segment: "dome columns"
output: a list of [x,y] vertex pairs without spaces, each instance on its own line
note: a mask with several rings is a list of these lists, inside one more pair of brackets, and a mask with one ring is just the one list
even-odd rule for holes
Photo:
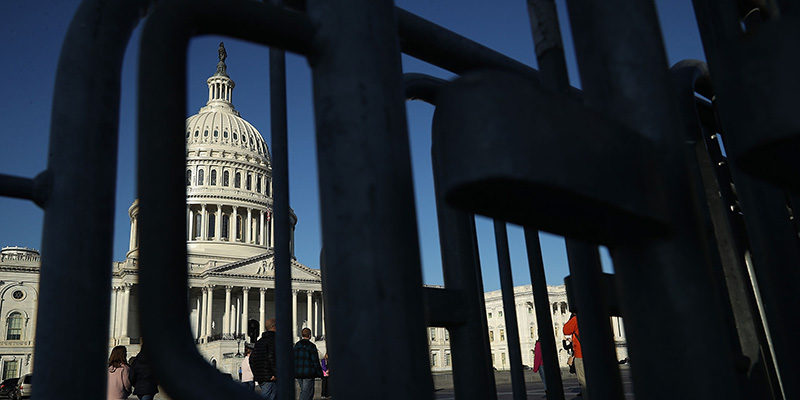
[[[217,242],[224,241],[255,245],[265,247],[272,247],[273,243],[274,230],[269,209],[210,203],[188,203],[187,208],[187,241],[202,241]],[[131,246],[135,245],[132,239]]]

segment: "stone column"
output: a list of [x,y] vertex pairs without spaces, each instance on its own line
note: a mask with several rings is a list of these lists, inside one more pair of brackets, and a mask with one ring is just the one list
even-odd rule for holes
[[110,339],[112,344],[116,345],[115,338],[116,340],[118,330],[117,328],[119,316],[119,301],[118,299],[119,287],[114,286],[112,289],[112,295],[111,316]]
[[188,240],[194,240],[194,217],[193,213],[191,209],[191,205],[187,205],[188,223]]
[[265,298],[266,288],[259,288],[260,296],[260,307],[259,311],[260,315],[259,322],[259,329],[258,336],[264,331],[265,327]]
[[305,293],[307,293],[307,326],[310,330],[311,328],[312,336],[314,335],[313,319],[312,310],[312,299],[313,291],[309,290]]
[[325,296],[321,296],[319,300],[320,319],[319,320],[322,327],[321,332],[322,330],[322,336],[325,336],[325,300]]
[[297,333],[297,300],[298,290],[294,289],[292,291],[292,323],[293,321],[292,327],[293,337],[296,341],[298,336]]
[[208,212],[206,208],[206,204],[202,204],[201,207],[201,229],[200,236],[201,240],[205,240],[204,241],[208,239]]
[[229,237],[230,235],[229,241],[234,243],[237,239],[238,233],[237,206],[232,206],[232,215],[231,219],[229,223],[230,228]]
[[203,309],[200,309],[198,314],[200,341],[205,343],[208,333],[206,329],[206,322],[207,318],[206,316],[208,305],[208,291],[207,287],[201,287],[202,297],[201,304]]
[[124,340],[128,338],[128,331],[127,333],[128,326],[129,310],[130,292],[133,285],[129,283],[124,284],[123,306],[122,315],[121,336]]
[[247,208],[247,221],[244,225],[245,229],[245,242],[249,244],[250,243],[252,242],[252,208]]
[[318,323],[317,322],[321,315],[320,312],[320,307],[321,299],[315,299],[314,304],[314,314],[315,318],[313,320],[314,326],[315,327],[311,329],[315,332],[316,335],[321,335],[322,333]]
[[230,320],[231,296],[232,286],[225,286],[225,307],[223,315],[223,338],[229,338],[230,334]]
[[259,217],[258,238],[258,244],[262,246],[266,245],[265,244],[265,234],[264,215],[264,211],[260,209]]
[[270,217],[271,216],[269,224],[270,236],[270,247],[273,247],[274,249],[274,222],[272,217],[274,217],[274,215],[271,211],[270,213]]
[[216,241],[220,241],[221,239],[222,234],[221,225],[221,221],[223,216],[222,209],[222,205],[218,203],[217,208],[215,220],[215,235],[214,240]]
[[214,285],[209,285],[207,288],[208,295],[207,298],[206,329],[207,335],[206,333],[207,338],[212,336],[212,324],[213,312],[212,314],[213,308],[213,291]]
[[201,327],[203,304],[203,294],[201,289],[201,294],[196,297],[196,318],[194,324],[195,329],[194,331],[196,340],[200,339],[202,336],[201,332],[202,328]]
[[243,291],[242,296],[242,308],[241,329],[241,333],[247,335],[247,328],[249,320],[248,315],[248,309],[249,293],[250,287],[245,287],[242,288]]
[[131,226],[129,242],[129,251],[133,251],[136,246],[135,239],[136,233],[136,218],[132,217],[131,218]]

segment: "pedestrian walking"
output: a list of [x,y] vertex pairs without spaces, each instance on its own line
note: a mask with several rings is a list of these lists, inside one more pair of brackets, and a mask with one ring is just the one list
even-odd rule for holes
[[537,338],[534,348],[534,356],[533,371],[538,373],[542,382],[544,386],[545,392],[545,398],[547,393],[547,385],[545,379],[545,371],[543,365],[543,361],[541,349],[541,345],[539,339]]
[[246,386],[249,390],[253,391],[255,384],[254,379],[254,375],[250,366],[250,356],[252,352],[252,349],[248,347],[245,347],[245,356],[240,366],[241,380],[244,386]]
[[321,361],[321,366],[323,374],[321,385],[321,389],[322,391],[321,395],[322,399],[326,399],[330,398],[328,385],[329,371],[328,354],[326,353]]
[[256,343],[250,358],[250,366],[254,376],[254,380],[258,383],[261,389],[261,397],[271,400],[276,399],[276,379],[277,375],[276,366],[275,340],[276,330],[276,320],[272,318],[266,321],[265,326],[266,331],[262,333],[261,337]]
[[108,377],[107,400],[116,400],[127,399],[131,393],[131,385],[129,377],[130,371],[127,361],[127,350],[125,346],[117,346],[113,348],[109,358],[108,367]]
[[573,312],[570,318],[564,326],[563,331],[563,335],[572,335],[572,343],[574,355],[573,361],[579,385],[581,386],[582,394],[585,399],[588,399],[588,389],[586,384],[586,380],[581,347],[580,336],[578,328],[577,313]]
[[312,331],[308,328],[303,328],[301,332],[302,338],[294,345],[295,373],[295,377],[300,387],[300,393],[299,400],[312,400],[315,392],[315,378],[324,376],[321,365],[317,348],[310,340]]
[[146,347],[143,345],[138,355],[132,363],[130,367],[130,383],[134,387],[133,394],[137,396],[139,400],[153,400],[158,390],[158,384],[152,369],[151,361],[146,351]]

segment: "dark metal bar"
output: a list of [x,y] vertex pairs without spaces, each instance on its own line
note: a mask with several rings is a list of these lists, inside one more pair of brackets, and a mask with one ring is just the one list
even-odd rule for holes
[[[321,1],[308,1],[308,13],[315,19],[320,41],[326,45],[312,60],[317,145],[324,253],[326,270],[337,272],[323,275],[327,303],[326,322],[330,354],[340,362],[332,388],[338,398],[361,398],[366,393],[380,393],[388,399],[433,398],[433,386],[429,368],[422,295],[422,282],[407,130],[405,118],[400,53],[396,37],[395,11],[391,1],[362,0],[345,3]],[[386,348],[386,343],[404,343],[404,351],[395,353],[392,361],[394,374],[387,374],[382,368],[374,368],[375,356]]]
[[[672,223],[672,233],[668,237],[621,243],[610,248],[622,298],[623,315],[632,317],[625,320],[630,357],[639,361],[631,366],[637,398],[662,399],[684,397],[689,389],[698,398],[708,397],[741,398],[731,350],[732,334],[719,314],[719,297],[709,289],[714,287],[705,258],[706,247],[699,227],[696,199],[692,197],[681,141],[683,137],[677,137],[679,116],[670,90],[666,58],[653,2],[612,1],[601,4],[579,0],[569,0],[568,5],[585,98],[588,104],[633,128],[660,146],[659,165],[652,175],[661,176]],[[685,326],[701,326],[714,333],[716,344],[712,354]],[[663,385],[663,377],[670,374],[669,365],[681,365],[683,379],[670,385]],[[720,367],[710,370],[693,361],[694,354],[707,353]],[[663,357],[650,358],[648,348],[656,341]]]
[[[269,58],[271,134],[273,186],[273,204],[275,216],[275,305],[278,328],[276,334],[277,380],[277,394],[279,399],[294,399],[294,356],[292,350],[293,341],[292,290],[292,281],[290,259],[291,224],[290,219],[288,145],[285,50],[270,47]],[[282,6],[281,0],[273,0],[273,5]]]
[[49,196],[51,180],[49,171],[45,171],[32,179],[0,174],[0,196],[31,200],[41,207],[45,207],[46,200]]
[[402,9],[396,8],[398,32],[403,53],[427,62],[457,74],[462,74],[471,70],[480,69],[494,69],[501,68],[511,70],[538,79],[538,72],[532,68],[453,32]]
[[[566,238],[569,266],[575,283],[577,304],[573,307],[584,308],[579,323],[585,333],[581,342],[586,361],[586,369],[594,372],[586,375],[587,387],[592,387],[595,393],[602,393],[609,398],[624,398],[621,379],[617,363],[613,338],[608,318],[609,314],[607,295],[598,284],[602,279],[602,268],[596,246],[587,245],[575,239]],[[554,0],[527,0],[537,58],[544,86],[566,94],[570,88],[568,75],[555,4]],[[526,241],[532,244],[532,239],[527,239],[527,235],[535,235],[538,244],[538,233],[526,230]],[[549,339],[548,342],[555,352],[555,339]],[[541,261],[541,249],[535,249],[537,258]],[[544,282],[543,264],[541,270],[540,285]],[[532,264],[531,268],[532,280],[535,273]],[[560,378],[557,386],[561,387]]]
[[[62,47],[55,84],[49,146],[48,170],[50,189],[44,217],[35,352],[42,359],[36,363],[36,375],[47,378],[48,384],[33,387],[33,398],[101,398],[106,395],[108,340],[113,230],[121,72],[123,56],[129,37],[150,3],[146,1],[121,3],[100,1],[83,1],[73,19]],[[64,393],[63,389],[75,384],[75,374],[64,373],[65,366],[82,373],[87,382],[94,382],[81,390]],[[87,304],[91,305],[91,312],[87,312]],[[64,329],[78,326],[82,329]]]
[[[140,300],[140,314],[143,336],[147,337],[156,371],[165,390],[174,398],[213,399],[237,397],[244,399],[257,397],[208,364],[198,352],[191,335],[186,299],[187,270],[180,265],[186,265],[185,226],[185,142],[183,136],[174,134],[184,129],[185,100],[186,48],[191,35],[206,33],[220,33],[302,53],[310,52],[314,31],[307,17],[267,4],[245,1],[219,3],[214,1],[175,1],[163,5],[150,16],[142,33],[139,84],[138,184],[140,203],[140,288],[143,295]],[[107,323],[101,332],[107,332]]]
[[731,208],[736,208],[730,175],[727,171],[727,159],[721,155],[718,141],[714,141],[716,121],[706,125],[712,130],[708,133],[699,116],[698,107],[703,105],[696,100],[695,91],[707,98],[714,98],[706,63],[694,60],[683,60],[670,69],[681,112],[684,116],[684,130],[690,168],[698,195],[703,194],[707,202],[702,209],[709,231],[714,230],[714,241],[719,257],[712,260],[719,264],[715,269],[721,294],[725,295],[720,312],[728,315],[738,334],[736,350],[738,367],[750,371],[746,376],[751,396],[781,398],[774,363],[759,312],[758,303],[745,261],[745,254],[749,249],[740,215]]
[[438,89],[446,85],[448,81],[443,79],[424,74],[416,73],[405,73],[403,76],[404,80],[405,96],[407,100],[419,100],[424,101],[435,106]]
[[[800,381],[792,377],[800,376],[800,366],[790,360],[797,358],[800,352],[792,343],[800,325],[794,305],[800,303],[800,268],[800,249],[797,242],[797,232],[787,214],[785,194],[775,186],[758,179],[769,180],[797,191],[796,158],[798,117],[796,89],[800,83],[796,79],[795,66],[798,61],[793,38],[798,26],[795,18],[780,18],[762,22],[760,28],[742,32],[740,9],[725,1],[695,0],[694,5],[715,94],[714,102],[718,110],[720,128],[729,160],[750,244],[752,264],[750,271],[765,317],[765,327],[772,344],[782,392],[785,398],[800,398]],[[742,160],[748,153],[752,153],[754,142],[784,141],[773,148],[775,156],[751,162],[747,174]],[[789,6],[782,11],[794,9]]]
[[545,368],[545,379],[548,390],[547,398],[551,400],[564,400],[563,384],[560,373],[560,366],[558,360],[558,354],[550,309],[550,303],[547,290],[547,286],[539,236],[535,229],[526,227],[524,230],[528,260],[532,285],[536,316],[539,328],[538,334],[543,358],[543,368]]
[[502,298],[511,372],[513,396],[514,400],[527,398],[522,363],[518,325],[516,310],[514,288],[512,275],[507,232],[505,222],[494,220],[494,229],[502,294]]
[[428,322],[428,326],[435,326],[448,327],[463,324],[467,322],[468,316],[461,304],[465,295],[461,290],[426,287],[424,290],[425,300]]
[[[459,306],[450,310],[459,309],[466,316],[463,321],[448,324],[447,328],[450,332],[450,344],[453,360],[454,395],[459,399],[492,400],[497,398],[496,388],[491,359],[491,349],[489,344],[484,295],[478,251],[474,216],[450,206],[445,202],[439,176],[441,169],[439,153],[442,147],[447,145],[436,136],[436,130],[432,130],[432,147],[431,151],[444,283],[448,291],[458,293]],[[406,98],[423,100],[435,105],[438,90],[445,85],[446,81],[420,74],[404,74]]]
[[574,239],[566,240],[571,278],[571,289],[575,300],[574,310],[579,310],[578,322],[580,335],[578,339],[581,345],[587,384],[586,390],[590,399],[596,394],[605,399],[625,399],[616,354],[616,350],[610,320],[611,313],[609,309],[607,299],[614,293],[606,293],[605,288],[601,263],[597,246]]

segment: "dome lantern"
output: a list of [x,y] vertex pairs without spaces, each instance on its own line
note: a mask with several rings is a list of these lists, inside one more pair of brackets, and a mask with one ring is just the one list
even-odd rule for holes
[[227,75],[227,67],[225,61],[227,57],[227,53],[224,46],[224,42],[220,42],[218,53],[219,57],[216,73],[207,80],[209,91],[209,98],[206,106],[201,109],[201,112],[207,111],[224,110],[231,112],[238,116],[239,114],[232,105],[232,92],[235,84],[231,78]]

